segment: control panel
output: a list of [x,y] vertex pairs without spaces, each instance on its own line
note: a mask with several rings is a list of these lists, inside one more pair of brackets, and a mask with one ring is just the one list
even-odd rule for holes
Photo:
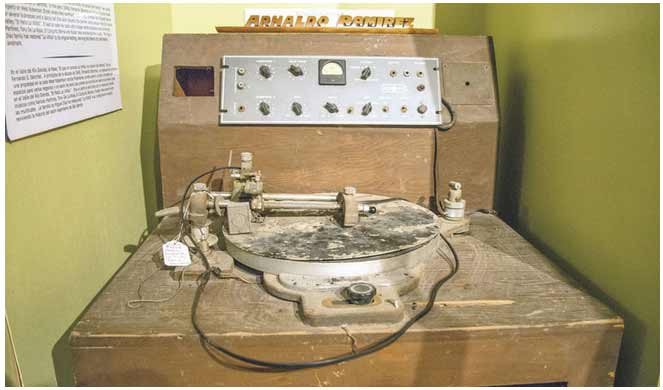
[[222,62],[220,124],[286,124],[357,125],[441,125],[440,75],[438,58],[404,57],[305,56],[224,56]]

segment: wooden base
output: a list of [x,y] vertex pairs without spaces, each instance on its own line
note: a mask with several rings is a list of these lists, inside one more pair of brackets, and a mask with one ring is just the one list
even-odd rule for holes
[[[372,355],[330,367],[289,372],[254,372],[236,368],[238,364],[205,349],[190,322],[190,309],[197,283],[184,281],[179,295],[167,302],[129,310],[125,302],[135,298],[137,285],[158,266],[150,259],[163,243],[155,234],[151,235],[90,306],[71,333],[70,342],[74,358],[76,385],[96,386],[482,386],[564,382],[574,386],[612,386],[624,324],[621,318],[566,277],[545,257],[494,215],[474,214],[469,234],[453,236],[452,242],[460,257],[460,271],[440,290],[434,309],[394,344]],[[299,320],[296,303],[281,300],[266,293],[261,285],[232,279],[208,284],[199,308],[199,324],[214,341],[242,354],[272,361],[304,361],[337,355],[351,350],[352,340],[341,327],[311,327]],[[443,256],[427,260],[420,287],[404,297],[407,318],[425,305],[431,284],[450,270]],[[366,324],[347,327],[359,348],[395,331],[401,324]],[[146,298],[168,292],[178,284],[165,271],[145,281],[142,292]],[[160,228],[163,235],[173,234],[177,228],[174,219],[168,217]]]

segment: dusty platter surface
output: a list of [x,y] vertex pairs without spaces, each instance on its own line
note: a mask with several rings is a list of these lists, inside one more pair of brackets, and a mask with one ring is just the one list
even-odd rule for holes
[[347,262],[362,261],[399,255],[423,246],[435,238],[439,231],[436,215],[429,210],[410,202],[402,200],[394,200],[388,202],[375,204],[378,213],[368,216],[363,216],[358,225],[348,228],[341,227],[332,216],[272,216],[265,218],[264,222],[254,224],[254,231],[250,234],[229,235],[224,231],[226,243],[232,252],[242,251],[252,255],[270,259],[303,262]]

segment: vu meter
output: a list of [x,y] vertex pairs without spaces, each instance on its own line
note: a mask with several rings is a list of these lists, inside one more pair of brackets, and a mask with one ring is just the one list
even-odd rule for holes
[[319,75],[319,85],[346,85],[346,60],[326,59],[322,59],[318,61]]

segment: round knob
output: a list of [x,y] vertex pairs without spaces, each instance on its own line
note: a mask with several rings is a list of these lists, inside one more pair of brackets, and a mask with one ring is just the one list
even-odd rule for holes
[[329,102],[327,102],[324,106],[325,109],[330,113],[337,113],[339,110],[336,104]]
[[418,113],[423,114],[427,111],[427,106],[423,104],[420,104],[417,109]]
[[293,102],[291,107],[292,111],[298,116],[302,114],[303,111],[302,108],[301,104],[297,102]]
[[265,102],[261,102],[259,105],[259,111],[265,116],[270,114],[270,108],[269,104]]
[[371,75],[372,72],[371,71],[370,67],[367,67],[362,70],[360,78],[363,80],[364,80],[368,79]]
[[299,66],[294,65],[290,65],[290,66],[288,69],[289,72],[294,76],[299,77],[297,76],[301,76],[304,74],[302,68]]
[[362,282],[352,284],[345,289],[345,294],[350,303],[359,305],[363,305],[370,304],[373,300],[376,294],[376,288],[372,285],[368,283]]
[[271,71],[270,67],[266,65],[262,65],[259,69],[259,73],[265,78],[270,78],[272,74]]
[[362,107],[362,111],[361,114],[365,116],[367,116],[372,110],[372,106],[370,102],[368,102]]

